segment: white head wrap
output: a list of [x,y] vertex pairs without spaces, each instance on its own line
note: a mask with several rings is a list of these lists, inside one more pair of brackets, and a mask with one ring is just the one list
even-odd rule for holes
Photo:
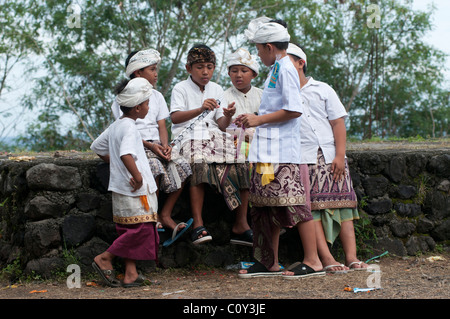
[[236,65],[243,65],[251,69],[258,74],[259,72],[259,64],[256,59],[256,57],[252,56],[248,51],[242,48],[239,48],[233,53],[228,56],[227,66],[228,70],[231,66]]
[[148,49],[146,50],[142,50],[138,52],[130,58],[128,65],[126,68],[126,74],[128,77],[135,71],[146,67],[160,62],[161,58],[160,57],[160,53],[156,50],[152,49]]
[[263,16],[265,17],[260,17],[253,20],[249,22],[248,29],[243,32],[250,42],[257,43],[287,42],[289,42],[290,38],[287,28],[278,23],[274,22],[268,22],[273,19]]
[[303,50],[295,44],[289,43],[288,49],[287,50],[287,54],[290,54],[298,57],[305,61],[305,65],[307,65],[307,57]]
[[131,79],[126,86],[116,98],[117,103],[121,106],[130,107],[134,107],[140,104],[149,99],[152,93],[152,86],[146,79],[141,77],[136,77],[138,78]]

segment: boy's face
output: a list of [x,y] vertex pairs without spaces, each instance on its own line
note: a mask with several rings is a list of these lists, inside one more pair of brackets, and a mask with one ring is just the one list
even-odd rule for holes
[[265,66],[270,66],[274,64],[276,59],[275,55],[275,51],[273,50],[273,46],[270,44],[261,44],[257,43],[256,46],[258,51],[258,55]]
[[137,110],[138,118],[140,119],[144,119],[146,116],[149,110],[149,99],[147,99],[147,100],[143,102],[139,105],[137,106]]
[[155,87],[157,82],[158,76],[158,71],[157,64],[153,64],[144,68],[145,69],[135,71],[135,75],[138,77],[142,77],[148,80],[153,87]]
[[215,69],[215,65],[212,63],[207,62],[209,63],[195,63],[190,66],[188,64],[186,67],[187,72],[191,75],[193,81],[197,84],[201,86],[205,86],[211,79],[213,75],[213,73]]
[[288,54],[289,57],[291,61],[297,70],[299,74],[302,74],[303,72],[304,60],[302,59],[295,58],[290,54]]
[[234,65],[229,68],[229,72],[228,73],[233,84],[236,88],[237,89],[241,91],[246,89],[250,87],[251,85],[251,80],[255,78],[256,74],[253,70],[246,66],[242,65]]

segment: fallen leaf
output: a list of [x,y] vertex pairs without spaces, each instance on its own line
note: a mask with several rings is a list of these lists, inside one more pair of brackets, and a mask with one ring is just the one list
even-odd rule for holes
[[86,282],[86,286],[98,287],[99,285],[95,282]]
[[37,293],[45,293],[48,291],[46,290],[33,290],[29,292],[30,294]]

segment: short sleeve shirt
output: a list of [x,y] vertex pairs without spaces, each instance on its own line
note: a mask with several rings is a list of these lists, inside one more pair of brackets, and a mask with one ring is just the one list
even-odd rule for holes
[[[147,157],[145,153],[141,137],[138,131],[134,120],[126,117],[118,119],[113,123],[92,143],[91,148],[95,153],[103,156],[110,155],[110,177],[108,190],[124,195],[134,197],[156,192],[157,188],[154,178],[151,172]],[[143,178],[143,186],[135,192],[131,192],[132,188],[129,182],[132,176],[123,163],[121,156],[129,154],[134,158],[137,167]]]
[[[206,83],[204,91],[201,91],[197,84],[195,84],[189,75],[189,78],[175,85],[172,91],[170,106],[170,112],[171,114],[177,111],[186,111],[196,109],[202,106],[204,100],[211,98],[219,100],[221,106],[208,114],[196,127],[196,134],[192,134],[193,139],[209,139],[209,130],[220,130],[217,123],[218,119],[224,116],[222,107],[227,107],[228,104],[224,96],[224,92],[221,86],[213,82]],[[191,124],[196,118],[191,119],[191,120],[176,124],[172,124],[172,138],[177,137],[181,131]]]
[[332,162],[335,156],[335,143],[334,136],[331,125],[329,121],[348,116],[345,108],[333,88],[324,82],[314,80],[310,76],[307,83],[300,90],[300,94],[305,102],[304,114],[301,117],[301,126],[300,131],[302,154],[302,163],[307,164],[315,164],[317,161],[317,153],[320,146],[325,158],[325,162],[328,164]]
[[241,92],[233,86],[225,90],[225,96],[229,104],[230,103],[235,102],[236,111],[233,117],[233,120],[239,115],[241,114],[258,112],[261,102],[261,98],[263,91],[262,89],[252,86],[250,90],[246,93]]
[[[249,158],[249,162],[270,163],[285,163],[300,164],[300,147],[299,143],[300,123],[300,118],[296,118],[284,122],[276,123],[269,123],[257,127],[250,147]],[[260,115],[271,113],[281,110],[303,113],[303,101],[298,93],[300,89],[300,84],[297,71],[288,56],[286,56],[275,63],[265,82],[259,110]],[[273,80],[274,72],[278,69],[275,81]]]

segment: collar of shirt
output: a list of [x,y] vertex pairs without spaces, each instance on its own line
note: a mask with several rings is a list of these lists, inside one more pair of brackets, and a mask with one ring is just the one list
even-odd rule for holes
[[301,90],[309,86],[318,86],[320,84],[319,81],[314,80],[313,77],[309,76],[308,78],[307,76],[307,80],[308,80],[306,84],[301,88]]

